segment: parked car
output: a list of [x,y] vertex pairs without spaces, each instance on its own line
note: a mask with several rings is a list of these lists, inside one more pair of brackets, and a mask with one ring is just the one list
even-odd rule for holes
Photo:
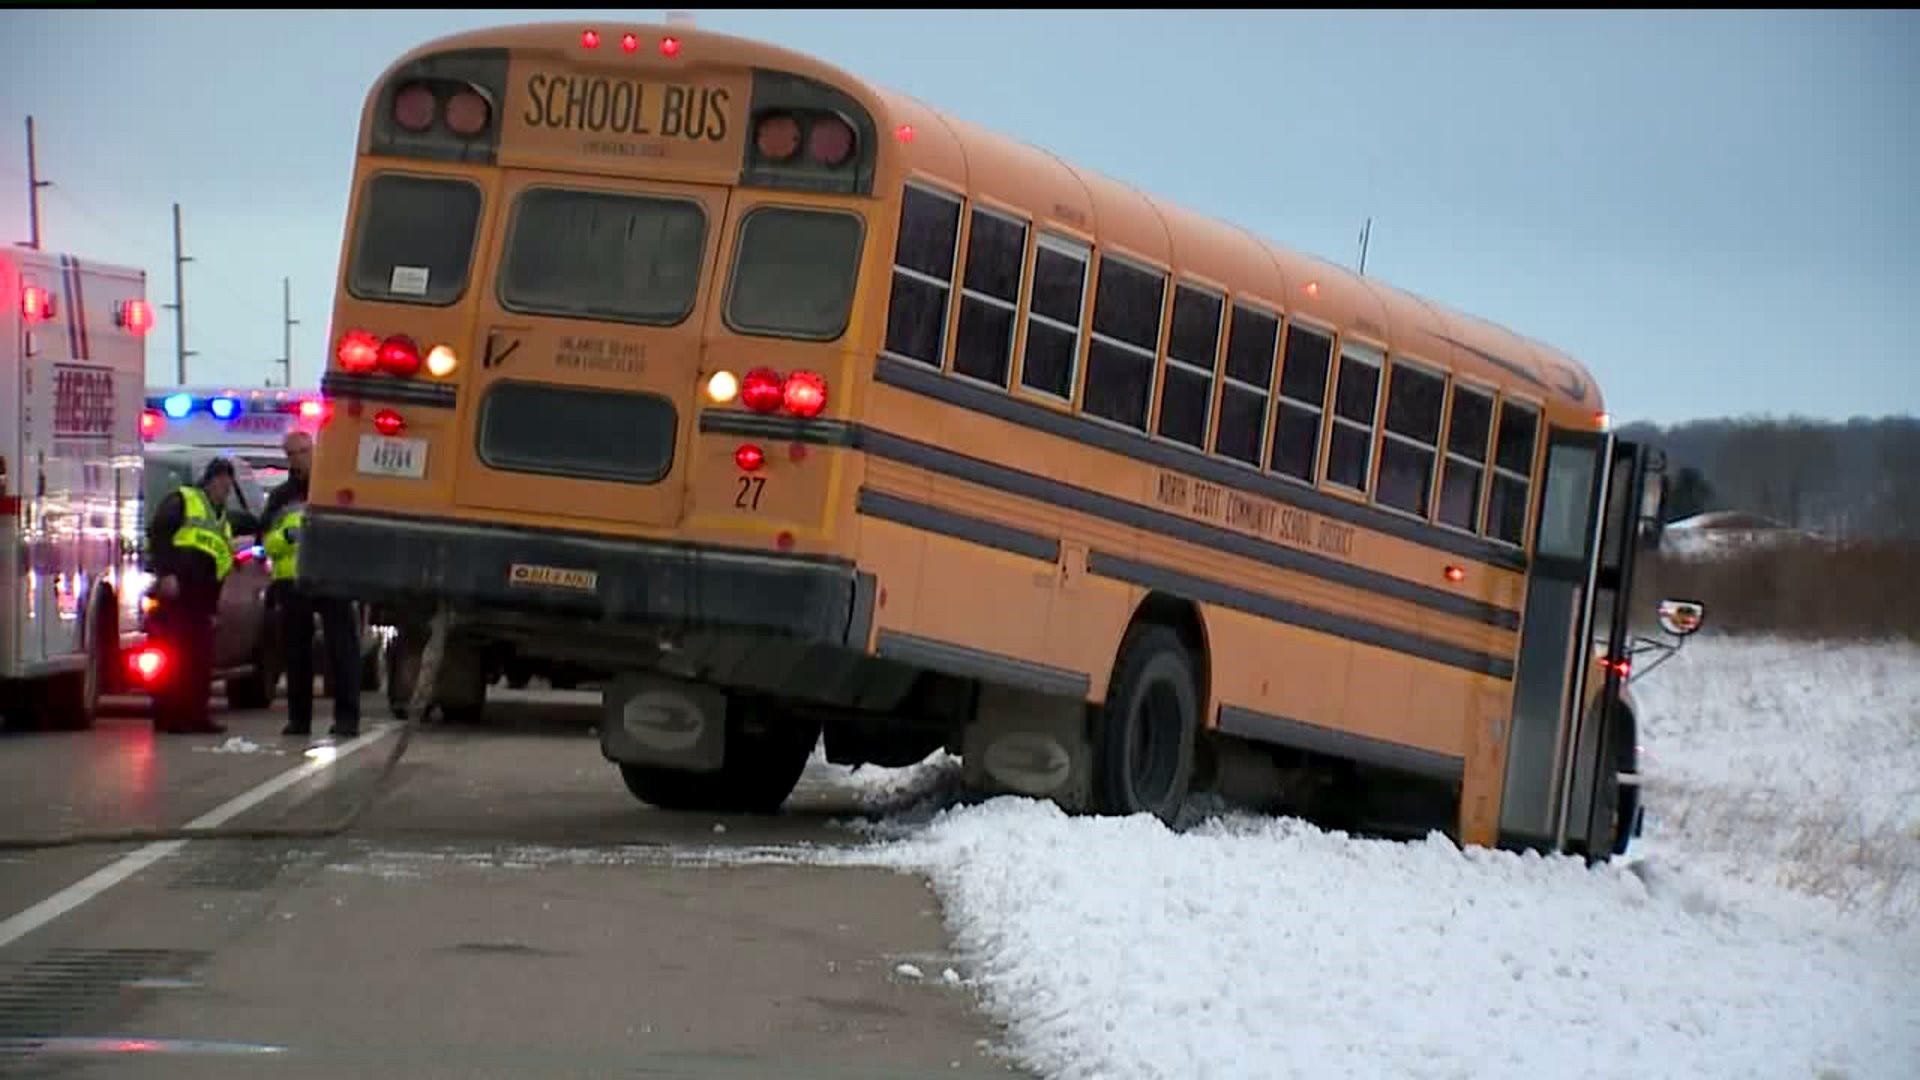
[[[277,619],[268,617],[267,594],[272,575],[257,534],[269,491],[249,458],[257,458],[260,452],[226,453],[217,448],[148,443],[145,455],[144,511],[148,516],[169,493],[196,480],[210,460],[223,454],[235,463],[235,485],[226,510],[235,527],[235,566],[223,585],[215,622],[214,677],[222,682],[226,700],[233,709],[256,709],[270,706],[285,670],[284,643]],[[362,689],[378,690],[382,666],[383,637],[372,630],[361,612]],[[323,644],[318,634],[314,635],[315,669],[327,683]],[[143,616],[152,609],[155,601],[150,597],[143,605]],[[321,691],[331,693],[330,684]]]

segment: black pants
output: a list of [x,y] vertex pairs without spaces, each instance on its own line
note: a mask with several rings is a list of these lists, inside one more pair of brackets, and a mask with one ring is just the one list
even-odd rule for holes
[[288,732],[309,733],[312,723],[314,618],[319,615],[332,687],[333,711],[333,735],[353,735],[359,733],[360,673],[359,636],[351,601],[336,598],[312,597],[295,586],[285,583],[276,586],[286,662]]
[[162,686],[152,699],[155,729],[162,732],[190,732],[211,729],[210,699],[214,649],[213,610],[209,607],[186,600],[162,604],[149,619],[148,636],[166,652],[168,668],[162,677]]

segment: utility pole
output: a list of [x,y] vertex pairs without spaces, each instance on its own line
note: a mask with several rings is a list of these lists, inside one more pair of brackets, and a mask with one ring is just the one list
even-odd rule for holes
[[185,264],[194,260],[184,254],[182,248],[182,224],[180,203],[172,204],[174,260],[175,302],[165,306],[176,313],[176,377],[178,385],[187,385],[186,359],[195,354],[186,348],[183,272]]
[[290,278],[283,277],[283,352],[280,362],[282,369],[282,386],[290,388],[292,384],[291,373],[291,350],[292,328],[299,323],[291,315]]
[[39,195],[40,189],[53,186],[51,182],[40,179],[37,169],[37,149],[34,118],[28,115],[25,120],[30,230],[30,238],[23,246],[38,251],[41,247],[41,225]]
[[1369,215],[1366,219],[1360,234],[1359,243],[1359,251],[1358,272],[1360,276],[1364,276],[1366,259],[1370,238],[1371,218]]

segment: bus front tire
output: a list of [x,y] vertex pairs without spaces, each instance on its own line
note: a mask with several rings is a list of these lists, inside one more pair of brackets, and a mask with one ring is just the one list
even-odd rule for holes
[[1159,624],[1143,623],[1132,628],[1123,642],[1106,699],[1098,711],[1094,739],[1093,781],[1094,807],[1097,813],[1122,815],[1148,813],[1171,824],[1187,798],[1193,779],[1200,707],[1192,656],[1175,630]]
[[775,706],[739,698],[729,701],[725,748],[721,769],[706,772],[620,763],[619,771],[630,793],[639,800],[664,810],[772,815],[779,811],[795,788],[820,737],[820,723],[788,714]]

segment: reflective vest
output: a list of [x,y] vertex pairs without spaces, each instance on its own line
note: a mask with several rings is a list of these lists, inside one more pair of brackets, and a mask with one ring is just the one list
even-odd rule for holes
[[280,515],[264,538],[264,549],[271,563],[271,576],[274,581],[288,581],[296,578],[298,550],[301,529],[304,522],[304,504],[296,503]]
[[197,550],[207,555],[214,562],[216,580],[223,580],[231,571],[233,564],[231,524],[222,516],[217,516],[207,496],[198,487],[184,486],[178,490],[183,500],[184,514],[183,522],[171,539],[176,549]]

